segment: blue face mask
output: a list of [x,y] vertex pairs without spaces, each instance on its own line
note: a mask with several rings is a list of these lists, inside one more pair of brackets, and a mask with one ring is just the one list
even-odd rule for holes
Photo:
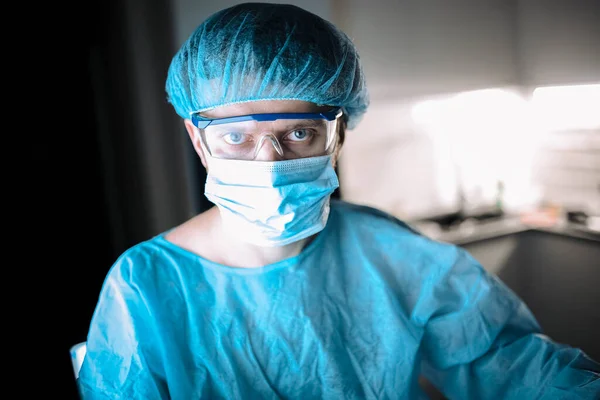
[[324,156],[272,162],[218,159],[207,155],[208,173],[205,189],[205,196],[219,208],[225,229],[231,234],[246,242],[261,246],[282,246],[308,237],[320,231],[325,227],[329,214],[329,202],[331,193],[340,185],[331,161],[331,155]]

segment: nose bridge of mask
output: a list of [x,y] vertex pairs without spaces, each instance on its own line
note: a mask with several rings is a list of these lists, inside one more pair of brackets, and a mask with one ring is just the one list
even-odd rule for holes
[[226,185],[260,187],[277,187],[296,184],[303,184],[317,180],[324,182],[329,182],[337,179],[331,163],[331,155],[317,157],[277,161],[260,161],[242,160],[220,159],[208,156],[209,172],[207,178],[207,183],[217,183],[221,186]]
[[267,134],[262,135],[257,144],[255,150],[254,154],[254,158],[256,158],[264,144],[264,142],[268,140],[274,148],[279,155],[279,156],[283,157],[284,153],[282,148],[281,145],[278,140],[274,135],[270,133],[265,133]]

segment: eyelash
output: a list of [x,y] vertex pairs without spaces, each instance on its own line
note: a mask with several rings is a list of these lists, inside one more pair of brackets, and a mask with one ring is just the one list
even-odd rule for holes
[[310,140],[314,136],[314,132],[312,130],[305,128],[299,128],[301,129],[296,129],[292,131],[285,136],[284,135],[284,140],[291,135],[292,135],[296,132],[301,131],[305,132],[307,137],[303,140],[290,140],[293,141],[302,141],[302,142]]
[[[291,131],[282,138],[284,140],[294,133],[295,132],[300,131],[304,131],[308,137],[304,140],[289,140],[292,141],[296,141],[298,142],[303,141],[307,141],[313,138],[315,134],[313,130],[308,128],[298,128],[300,129],[295,129]],[[221,134],[220,137],[225,140],[229,135],[236,133],[246,136],[247,134],[242,133],[238,132],[228,132]]]

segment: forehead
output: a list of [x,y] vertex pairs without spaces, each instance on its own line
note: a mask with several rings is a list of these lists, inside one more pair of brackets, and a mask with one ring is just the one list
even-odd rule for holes
[[209,118],[225,118],[229,117],[254,114],[275,113],[310,113],[326,111],[332,108],[327,106],[319,106],[314,103],[295,100],[268,100],[264,101],[257,101],[235,104],[219,107],[203,112],[202,115]]

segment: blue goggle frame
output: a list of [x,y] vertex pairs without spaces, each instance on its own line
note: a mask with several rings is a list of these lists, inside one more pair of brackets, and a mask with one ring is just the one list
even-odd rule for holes
[[256,121],[261,122],[268,121],[272,121],[280,119],[324,119],[328,121],[332,121],[338,118],[344,114],[343,107],[337,107],[328,111],[319,113],[274,113],[254,114],[223,118],[206,118],[197,113],[191,114],[191,120],[196,127],[200,129],[204,129],[210,125],[215,125],[240,122],[249,121]]

